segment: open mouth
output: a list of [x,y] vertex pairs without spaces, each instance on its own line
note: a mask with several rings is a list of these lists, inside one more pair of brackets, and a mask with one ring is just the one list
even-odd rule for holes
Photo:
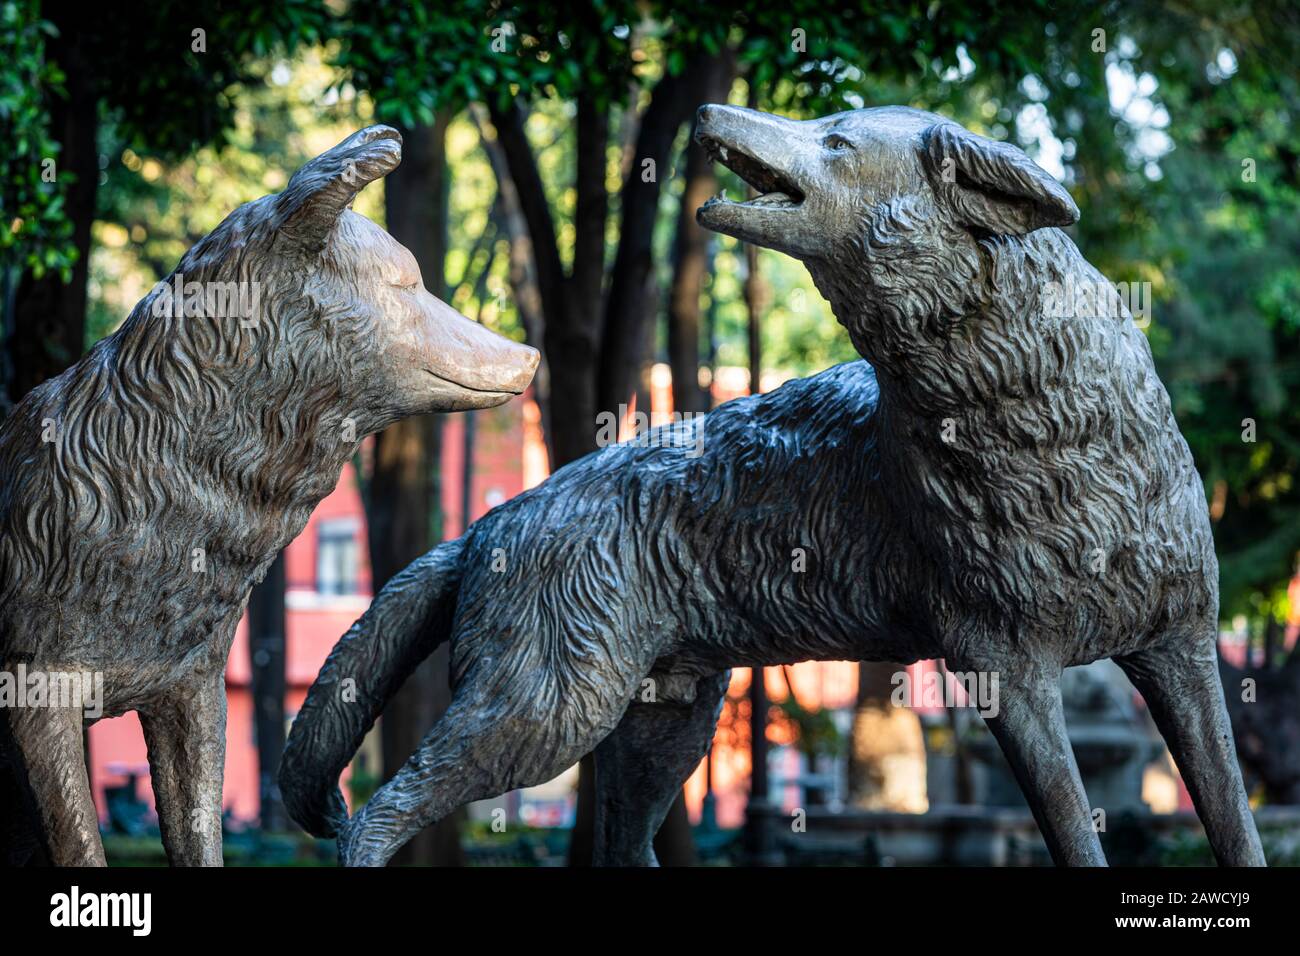
[[697,138],[711,160],[720,163],[740,176],[742,180],[758,193],[755,198],[739,202],[728,199],[723,191],[709,199],[701,209],[721,204],[750,208],[789,209],[797,208],[804,200],[804,194],[786,175],[731,145],[722,142],[705,133],[700,133]]

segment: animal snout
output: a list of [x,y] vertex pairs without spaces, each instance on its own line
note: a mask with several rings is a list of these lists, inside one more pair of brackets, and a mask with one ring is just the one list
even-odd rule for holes
[[790,137],[799,125],[784,118],[752,109],[724,104],[703,104],[696,112],[696,138],[715,139],[727,144],[740,140],[754,141],[756,147],[759,143],[754,138],[768,137],[761,140],[762,144],[770,149],[772,144],[770,137]]
[[696,118],[696,137],[706,136],[712,133],[716,134],[717,127],[725,125],[728,118],[728,113],[734,109],[726,105],[712,104],[704,104],[698,108]]
[[480,327],[482,336],[475,344],[469,365],[461,379],[461,384],[477,390],[499,392],[522,393],[532,381],[540,360],[540,352],[531,346],[516,343]]
[[540,361],[540,352],[531,346],[514,344],[511,366],[515,370],[510,376],[506,390],[521,394],[532,381]]
[[444,302],[426,294],[425,301],[426,309],[420,335],[425,369],[439,378],[473,392],[521,394],[531,382],[540,360],[540,353],[534,348],[511,340],[465,317]]

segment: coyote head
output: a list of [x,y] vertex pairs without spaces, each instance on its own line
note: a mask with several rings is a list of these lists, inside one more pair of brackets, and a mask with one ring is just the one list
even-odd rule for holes
[[137,595],[141,561],[153,561],[159,575],[175,570],[174,594],[184,590],[188,533],[200,528],[204,541],[222,542],[223,594],[237,604],[277,551],[296,535],[365,437],[408,415],[499,405],[528,386],[538,362],[537,351],[501,337],[463,317],[425,290],[415,258],[382,229],[349,208],[359,190],[398,166],[402,143],[396,130],[378,125],[358,132],[299,169],[282,192],[242,205],[187,252],[174,272],[138,303],[119,330],[99,341],[80,362],[30,392],[0,426],[0,607],[12,606],[19,587],[35,602],[73,593]]
[[[862,109],[802,122],[735,107],[708,105],[700,108],[695,135],[714,159],[731,168],[760,195],[744,203],[716,197],[700,208],[697,220],[707,228],[787,253],[805,262],[863,355],[878,361],[893,334],[904,349],[926,324],[940,326],[971,311],[980,269],[979,242],[994,237],[1020,237],[1043,227],[1071,225],[1079,212],[1066,190],[1018,148],[979,136],[938,115],[904,107]],[[881,329],[880,308],[892,309],[903,322]]]
[[122,329],[122,353],[166,348],[187,355],[209,386],[236,401],[306,406],[302,418],[348,416],[362,436],[410,414],[480,408],[500,404],[525,389],[540,358],[535,349],[509,341],[464,317],[425,289],[415,257],[384,230],[349,208],[361,188],[393,171],[401,160],[401,138],[395,129],[377,125],[356,133],[295,172],[284,192],[243,205],[187,253],[174,273],[140,304]]

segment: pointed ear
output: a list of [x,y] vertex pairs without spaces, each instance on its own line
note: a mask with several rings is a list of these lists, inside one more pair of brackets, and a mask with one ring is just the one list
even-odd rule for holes
[[400,164],[402,139],[396,129],[378,124],[359,131],[305,165],[295,173],[277,201],[280,218],[280,232],[291,236],[308,252],[320,252],[339,217],[364,186],[390,173]]
[[1078,221],[1079,211],[1071,196],[1058,182],[1017,147],[972,133],[954,123],[939,123],[923,132],[923,159],[936,191],[964,225],[992,233],[1020,235],[1049,226],[1068,226]]

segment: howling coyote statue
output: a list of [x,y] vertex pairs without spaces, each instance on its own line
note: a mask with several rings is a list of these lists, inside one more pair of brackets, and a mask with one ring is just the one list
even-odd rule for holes
[[[762,195],[746,203],[712,200],[698,212],[704,226],[802,259],[865,359],[756,397],[734,401],[672,433],[605,449],[563,469],[414,563],[384,589],[332,653],[295,723],[282,767],[282,787],[293,816],[314,834],[337,834],[344,863],[380,865],[417,831],[464,803],[549,779],[592,750],[597,753],[597,863],[652,864],[651,840],[674,796],[708,747],[730,667],[838,659],[906,662],[941,657],[953,671],[997,675],[1001,696],[988,718],[1058,864],[1105,864],[1064,724],[1058,681],[1064,668],[1112,656],[1142,692],[1181,769],[1219,862],[1238,866],[1265,862],[1239,773],[1216,664],[1217,570],[1203,489],[1140,330],[1115,299],[1069,295],[1066,290],[1107,288],[1060,228],[1079,214],[1066,191],[1019,149],[975,135],[943,117],[906,108],[865,109],[801,123],[732,107],[703,107],[695,136]],[[417,663],[445,640],[452,640],[454,701],[406,766],[348,820],[336,780],[377,714]]]
[[173,864],[220,865],[225,720],[224,667],[248,594],[278,552],[301,531],[314,507],[331,490],[362,438],[410,414],[498,405],[527,387],[537,363],[538,353],[487,332],[426,292],[413,256],[380,228],[348,208],[360,189],[398,166],[402,145],[397,131],[378,125],[357,133],[297,171],[283,193],[243,205],[185,255],[175,274],[137,305],[122,327],[66,372],[29,393],[0,428],[0,670],[64,688],[84,676],[103,691],[91,715],[76,694],[42,695],[40,706],[0,706],[0,851],[9,864],[42,857],[53,864],[103,864],[104,854],[84,764],[81,731],[90,718],[137,711],[143,724],[164,845]]

